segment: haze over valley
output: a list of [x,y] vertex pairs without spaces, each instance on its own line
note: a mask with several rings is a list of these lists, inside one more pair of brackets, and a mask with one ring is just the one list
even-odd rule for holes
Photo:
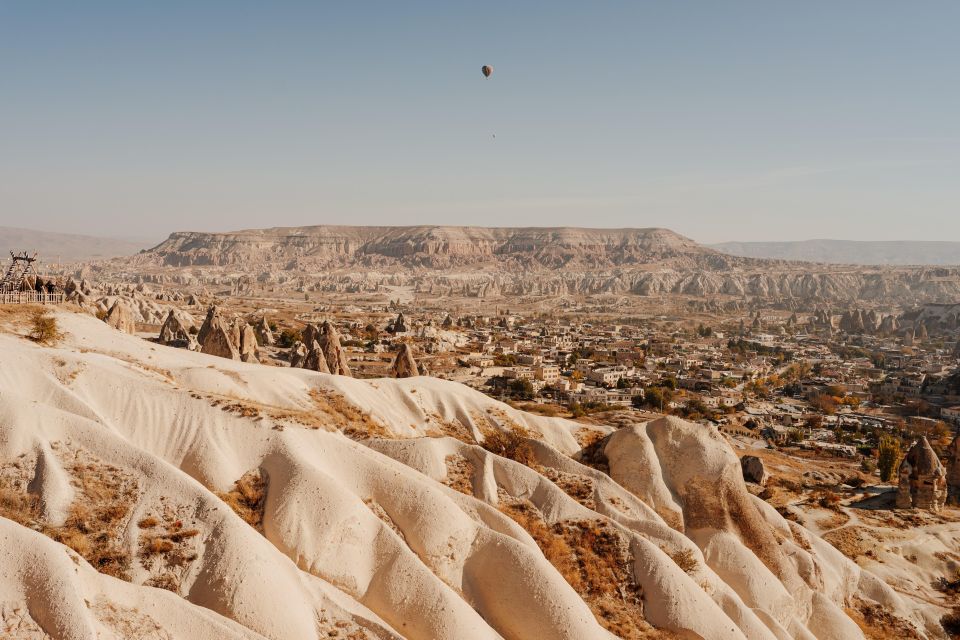
[[0,3],[0,469],[0,640],[959,640],[960,634],[960,118],[958,3],[558,2],[250,3],[110,3]]

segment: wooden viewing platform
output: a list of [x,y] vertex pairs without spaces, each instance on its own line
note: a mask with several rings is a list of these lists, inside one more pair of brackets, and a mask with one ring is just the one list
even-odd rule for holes
[[9,304],[63,304],[65,297],[64,293],[44,293],[33,291],[25,291],[23,292],[0,292],[0,305]]

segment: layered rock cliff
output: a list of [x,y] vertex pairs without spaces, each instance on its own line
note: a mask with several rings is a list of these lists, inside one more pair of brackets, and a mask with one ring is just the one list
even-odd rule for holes
[[369,292],[384,286],[408,286],[427,294],[479,297],[526,295],[551,296],[611,293],[650,296],[672,295],[777,301],[856,301],[908,304],[960,300],[960,267],[863,267],[753,259],[725,255],[666,229],[496,228],[433,226],[397,227],[314,226],[217,233],[177,232],[155,248],[124,261],[123,266],[137,269],[199,267],[208,282],[227,273],[257,276],[256,281],[318,291]]

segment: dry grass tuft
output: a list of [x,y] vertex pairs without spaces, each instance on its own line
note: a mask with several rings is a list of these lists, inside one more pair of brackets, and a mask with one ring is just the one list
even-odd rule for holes
[[246,473],[237,481],[229,492],[218,492],[217,496],[222,500],[239,516],[250,525],[262,533],[262,522],[268,483],[267,475],[259,469],[254,469]]
[[350,402],[342,395],[331,390],[313,389],[309,394],[314,403],[316,410],[333,423],[336,428],[349,437],[357,439],[364,439],[374,437],[389,437],[390,433],[384,425],[372,417],[370,413],[362,410]]
[[473,476],[475,472],[475,467],[467,458],[459,454],[453,454],[446,456],[445,461],[447,473],[444,482],[446,485],[464,494],[473,496]]
[[114,466],[102,463],[81,452],[76,452],[73,459],[65,465],[70,473],[78,496],[63,527],[51,528],[48,535],[72,548],[100,572],[129,581],[130,555],[123,546],[124,534],[127,527],[130,510],[137,499],[138,491],[135,479]]
[[57,526],[45,521],[38,497],[27,493],[28,473],[26,469],[32,466],[21,462],[5,465],[0,474],[0,516],[36,530],[74,550],[100,572],[129,581],[130,556],[122,545],[130,511],[137,498],[138,490],[135,479],[114,466],[103,463],[84,451],[79,451],[58,454],[76,492],[75,500],[63,525]]
[[870,604],[858,599],[854,608],[846,609],[846,613],[854,620],[861,629],[868,640],[921,640],[921,637],[910,623],[894,615],[880,605]]
[[673,553],[667,552],[671,559],[680,569],[689,574],[696,572],[699,568],[699,563],[691,549],[683,549]]
[[547,467],[538,467],[538,470],[568,495],[582,505],[592,510],[596,509],[594,480],[588,476],[570,473]]
[[950,638],[960,638],[960,607],[955,607],[953,611],[941,617],[940,623],[945,632],[949,635]]
[[197,554],[189,541],[201,532],[194,528],[185,528],[182,520],[178,518],[177,511],[170,504],[165,504],[162,510],[162,519],[150,515],[139,522],[149,525],[140,528],[148,530],[140,535],[138,556],[142,567],[152,574],[145,580],[144,584],[179,593],[181,583],[190,563],[197,558]]

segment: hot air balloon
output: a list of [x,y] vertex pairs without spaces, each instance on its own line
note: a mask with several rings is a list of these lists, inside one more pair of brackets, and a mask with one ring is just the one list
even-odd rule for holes
[[492,67],[488,65],[484,65],[481,70],[484,76],[484,77],[489,78],[491,75],[493,71]]

